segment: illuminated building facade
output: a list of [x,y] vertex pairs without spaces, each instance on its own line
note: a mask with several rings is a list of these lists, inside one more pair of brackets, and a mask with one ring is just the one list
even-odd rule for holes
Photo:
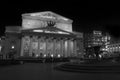
[[109,44],[107,50],[109,53],[118,52],[120,52],[120,43],[115,43],[113,44]]
[[[46,12],[28,13],[22,14],[22,27],[18,26],[12,27],[6,27],[6,38],[4,46],[5,46],[5,50],[4,48],[5,54],[7,54],[12,50],[17,51],[15,52],[18,53],[13,56],[20,57],[18,56],[33,57],[80,57],[81,54],[83,54],[83,35],[82,33],[74,32],[72,30],[72,24],[73,20],[69,19],[57,14],[50,11],[44,11]],[[8,45],[10,46],[7,46]]]
[[120,54],[120,42],[116,42],[108,44],[106,50],[108,53],[107,55],[112,57],[113,56],[119,56]]
[[93,31],[93,46],[101,46],[103,43],[101,39],[102,39],[102,32],[100,31]]
[[107,33],[103,33],[100,31],[93,31],[93,33],[86,33],[84,36],[84,46],[87,47],[99,46],[103,46],[107,44],[110,44],[110,35]]
[[86,33],[84,36],[84,46],[87,47],[100,46],[103,44],[102,38],[103,36],[102,37],[102,32],[100,31],[94,31],[91,33]]

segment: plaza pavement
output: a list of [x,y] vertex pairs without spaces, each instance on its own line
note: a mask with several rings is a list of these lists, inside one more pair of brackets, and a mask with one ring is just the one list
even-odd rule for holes
[[0,65],[0,80],[120,80],[120,75],[118,72],[117,74],[115,73],[110,74],[104,73],[80,73],[70,72],[55,70],[54,67],[58,64],[60,63],[26,63],[24,64],[20,65],[22,64],[8,66],[2,67]]

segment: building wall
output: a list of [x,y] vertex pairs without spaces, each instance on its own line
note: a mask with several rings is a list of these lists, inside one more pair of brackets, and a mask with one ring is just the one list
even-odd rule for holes
[[5,37],[3,35],[0,39],[0,59],[4,58],[4,52],[5,54],[4,48],[5,50],[5,44],[4,46],[5,42]]
[[70,32],[72,32],[72,24],[68,23],[56,23],[56,27],[63,30]]
[[7,58],[12,50],[15,51],[15,55],[13,56],[18,57],[20,54],[20,50],[21,40],[18,35],[8,34],[6,34],[6,37],[4,43],[5,48],[4,46],[4,52],[5,58]]
[[109,43],[110,43],[110,36],[107,34],[102,34],[102,31],[93,31],[93,33],[86,33],[84,36],[84,46],[86,47],[99,46],[103,46]]
[[81,38],[82,39],[77,39],[76,43],[77,47],[76,46],[77,51],[78,52],[76,52],[79,57],[83,57],[84,53],[84,48],[83,39]]
[[23,29],[27,29],[36,28],[46,27],[47,26],[47,22],[42,20],[29,19],[23,19],[22,21],[22,25]]

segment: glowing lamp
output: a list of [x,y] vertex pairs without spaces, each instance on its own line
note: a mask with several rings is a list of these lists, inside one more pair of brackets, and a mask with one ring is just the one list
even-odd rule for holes
[[100,59],[102,56],[103,55],[99,55]]
[[14,49],[14,46],[10,47],[13,49]]
[[0,46],[0,51],[1,53],[2,46]]
[[44,57],[46,57],[46,54],[44,54]]
[[60,54],[58,54],[58,57],[60,57]]
[[51,57],[53,57],[53,54],[51,54]]
[[36,54],[36,58],[37,57],[40,55]]

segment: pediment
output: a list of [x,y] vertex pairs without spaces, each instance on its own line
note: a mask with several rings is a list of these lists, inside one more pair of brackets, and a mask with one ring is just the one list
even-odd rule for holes
[[49,11],[45,11],[43,12],[30,13],[26,13],[21,15],[23,16],[30,17],[43,18],[49,19],[62,20],[66,21],[73,22],[71,19],[67,18],[53,12]]

